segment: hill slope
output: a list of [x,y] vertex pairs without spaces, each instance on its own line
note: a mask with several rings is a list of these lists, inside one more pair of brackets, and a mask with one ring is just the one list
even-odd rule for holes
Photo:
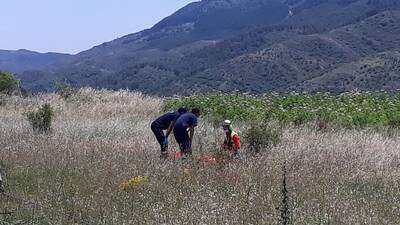
[[388,51],[377,55],[363,58],[358,61],[345,64],[316,78],[306,81],[303,85],[303,89],[307,89],[313,91],[319,91],[342,92],[356,89],[361,90],[400,90],[400,51]]
[[[347,63],[356,62],[364,57],[371,56],[386,51],[400,48],[400,41],[398,37],[400,33],[400,11],[391,11],[378,14],[355,24],[336,29],[329,32],[306,35],[296,35],[272,46],[256,52],[242,55],[205,71],[186,78],[182,84],[193,84],[198,92],[216,90],[229,91],[236,90],[260,93],[267,91],[285,91],[295,89],[309,89],[307,80],[322,76],[319,80],[323,82],[323,75]],[[326,90],[333,91],[334,87],[327,87],[320,83],[320,91]],[[384,88],[377,84],[372,83],[368,85],[372,89],[379,89]],[[384,77],[389,74],[379,74]],[[353,72],[349,69],[348,73]]]
[[77,86],[105,87],[114,89],[125,88],[140,90],[148,93],[164,95],[191,93],[193,89],[197,92],[218,90],[227,91],[238,90],[258,93],[271,90],[284,91],[303,88],[307,81],[323,75],[345,63],[356,62],[363,57],[372,56],[399,46],[397,41],[399,18],[396,9],[400,9],[400,2],[393,0],[202,0],[188,5],[148,30],[126,36],[82,52],[53,70],[24,72],[20,76],[30,90],[46,90],[54,80],[64,80]]

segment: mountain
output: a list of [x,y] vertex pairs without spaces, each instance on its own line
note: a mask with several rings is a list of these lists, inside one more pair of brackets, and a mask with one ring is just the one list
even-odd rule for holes
[[71,58],[71,55],[66,54],[52,53],[41,53],[25,50],[10,51],[8,50],[0,50],[0,70],[7,71],[15,73],[20,73],[29,70],[40,70],[44,69],[49,66]]
[[[209,91],[241,91],[259,93],[269,91],[316,90],[342,91],[347,89],[342,87],[334,88],[330,84],[341,77],[334,72],[340,68],[354,68],[345,66],[352,63],[356,64],[370,57],[378,57],[380,53],[399,50],[400,20],[400,2],[396,0],[202,0],[188,5],[149,29],[108,42],[78,54],[60,63],[55,67],[23,72],[18,74],[29,90],[51,90],[51,83],[58,79],[76,86],[88,86],[113,89],[126,88],[142,91],[146,93],[165,95],[201,93]],[[370,89],[391,88],[396,85],[375,85],[371,83]],[[349,88],[358,88],[358,83],[353,84],[345,86]],[[393,73],[377,73],[381,76],[393,76]]]
[[[400,10],[380,13],[354,24],[335,29],[328,32],[303,35],[294,35],[269,47],[252,53],[241,55],[204,71],[198,73],[193,76],[183,79],[182,84],[190,84],[197,92],[217,90],[227,91],[236,90],[258,93],[270,91],[310,90],[310,85],[314,88],[313,82],[306,82],[310,80],[320,80],[318,91],[346,91],[351,90],[351,85],[346,89],[339,87],[322,85],[326,75],[337,68],[352,62],[357,62],[365,57],[374,56],[378,53],[396,49],[400,51]],[[369,90],[386,88],[376,83],[370,83]],[[182,86],[183,91],[189,87]],[[381,74],[377,75],[387,76],[389,74]],[[348,70],[349,74],[354,70]],[[212,82],[208,79],[212,78]]]
[[375,56],[370,56],[362,58],[355,62],[347,63],[335,69],[313,79],[306,81],[303,85],[303,89],[307,89],[312,92],[325,91],[336,93],[357,89],[366,91],[371,90],[400,90],[400,51],[388,51],[386,52],[380,53]]

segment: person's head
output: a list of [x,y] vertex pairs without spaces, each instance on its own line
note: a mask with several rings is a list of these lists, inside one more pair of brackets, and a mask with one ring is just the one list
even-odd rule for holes
[[194,108],[190,111],[197,117],[200,117],[201,113],[201,110],[198,108]]
[[178,113],[180,114],[183,114],[188,112],[187,108],[183,107],[182,107],[178,109]]
[[231,130],[231,126],[232,122],[229,120],[225,120],[224,122],[223,120],[222,127],[225,132],[227,132]]

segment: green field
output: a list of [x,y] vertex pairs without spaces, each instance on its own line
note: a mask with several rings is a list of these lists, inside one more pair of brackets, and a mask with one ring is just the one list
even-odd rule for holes
[[220,94],[199,96],[194,96],[179,98],[170,98],[165,101],[164,110],[170,110],[181,106],[196,107],[200,107],[208,119],[212,121],[220,121],[225,118],[241,121],[270,121],[275,120],[285,124],[290,124],[301,125],[308,122],[317,121],[323,121],[331,124],[335,126],[351,127],[378,126],[389,126],[396,127],[400,126],[400,95],[395,95],[384,92],[365,92],[363,93],[345,93],[340,95],[316,94],[315,95],[294,93],[286,95],[268,95],[262,96],[240,95],[224,95]]

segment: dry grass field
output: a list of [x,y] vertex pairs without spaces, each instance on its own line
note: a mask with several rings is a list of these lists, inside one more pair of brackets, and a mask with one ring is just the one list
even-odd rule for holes
[[[152,119],[159,115],[163,103],[162,99],[129,92],[96,91],[85,89],[67,101],[54,94],[50,94],[28,98],[10,97],[0,108],[0,169],[6,180],[6,193],[0,195],[0,224],[169,224],[331,224],[400,224],[400,139],[395,130],[391,135],[369,129],[341,129],[318,131],[311,126],[284,126],[280,144],[256,154],[249,154],[244,138],[244,160],[207,164],[191,160],[183,162],[173,160],[163,161],[159,159],[159,147],[149,128]],[[194,155],[213,154],[224,136],[221,130],[202,120],[196,131],[194,150]],[[54,122],[50,134],[35,134],[26,119],[25,114],[44,103],[50,103],[54,110]],[[121,183],[135,176],[142,176],[146,178],[125,189],[121,189]],[[247,130],[246,124],[238,122],[241,131]],[[172,141],[170,149],[178,149]],[[285,174],[286,186],[282,185]]]

